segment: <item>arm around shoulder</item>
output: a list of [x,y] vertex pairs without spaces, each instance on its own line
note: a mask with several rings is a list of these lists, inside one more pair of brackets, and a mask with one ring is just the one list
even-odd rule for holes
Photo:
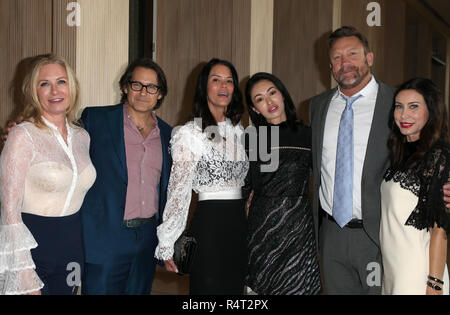
[[424,168],[421,171],[421,186],[419,194],[419,201],[417,206],[406,223],[420,229],[432,229],[436,226],[445,230],[449,235],[450,231],[450,209],[447,208],[444,200],[444,185],[447,184],[450,176],[450,145],[439,141],[425,156]]

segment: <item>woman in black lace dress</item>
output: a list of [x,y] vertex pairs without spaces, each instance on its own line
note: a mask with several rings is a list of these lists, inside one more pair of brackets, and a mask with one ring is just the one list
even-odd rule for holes
[[[248,274],[246,278],[247,286],[260,295],[288,295],[301,294],[310,295],[319,293],[321,287],[312,212],[308,194],[311,163],[311,128],[297,122],[296,109],[286,88],[279,79],[269,73],[257,73],[247,82],[246,97],[249,114],[257,131],[257,141],[249,141],[249,157],[251,161],[245,191],[252,196],[248,213],[248,241],[249,257]],[[268,162],[268,152],[271,157]]]
[[401,86],[396,95],[395,102],[391,116],[391,135],[389,141],[389,147],[391,155],[391,167],[387,172],[381,186],[382,210],[380,237],[384,271],[383,294],[449,294],[449,278],[446,264],[447,254],[447,235],[450,231],[450,215],[443,199],[443,186],[450,176],[450,152],[447,115],[444,104],[439,100],[437,88],[430,80],[418,78],[407,82]]

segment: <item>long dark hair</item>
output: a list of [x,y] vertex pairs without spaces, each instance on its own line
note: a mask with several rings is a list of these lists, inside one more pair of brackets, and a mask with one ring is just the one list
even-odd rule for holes
[[133,75],[135,69],[139,67],[150,69],[156,72],[158,81],[159,90],[158,90],[161,96],[154,108],[156,110],[161,107],[164,99],[168,92],[167,81],[164,72],[160,66],[152,60],[148,58],[142,58],[136,60],[129,64],[127,68],[121,77],[119,82],[120,88],[122,92],[121,99],[121,103],[125,103],[127,100],[127,95],[124,91],[131,79]]
[[253,75],[249,80],[246,85],[245,93],[247,110],[253,123],[256,127],[262,126],[266,126],[269,124],[262,114],[258,114],[251,108],[255,107],[251,96],[251,92],[254,85],[262,80],[266,80],[272,82],[281,93],[283,97],[288,126],[293,130],[297,130],[297,117],[296,108],[289,93],[287,89],[280,79],[279,79],[274,75],[269,73],[261,72]]
[[227,108],[226,117],[229,118],[233,125],[235,126],[240,122],[244,109],[242,93],[239,88],[239,81],[237,72],[234,66],[229,62],[221,59],[213,58],[203,67],[198,77],[196,91],[194,99],[193,110],[191,119],[198,118],[202,118],[202,131],[204,131],[207,127],[212,126],[217,124],[209,109],[208,102],[208,78],[213,67],[217,65],[223,65],[229,68],[232,75],[234,88],[231,102],[230,103]]
[[[402,84],[395,94],[394,103],[390,115],[389,123],[391,131],[388,142],[392,167],[397,168],[413,167],[419,163],[427,151],[440,139],[446,142],[449,141],[447,111],[441,97],[440,91],[431,80],[424,78],[414,78]],[[413,90],[422,95],[425,101],[429,114],[428,121],[420,132],[420,140],[418,146],[417,152],[408,159],[406,165],[401,165],[405,158],[405,150],[404,145],[407,141],[405,136],[401,134],[399,129],[395,122],[394,116],[395,106],[395,100],[400,92],[406,90]]]

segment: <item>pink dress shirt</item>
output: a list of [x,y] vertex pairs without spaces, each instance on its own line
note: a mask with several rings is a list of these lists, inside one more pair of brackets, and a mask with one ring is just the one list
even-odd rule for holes
[[[126,199],[124,220],[128,220],[138,218],[149,218],[157,214],[159,197],[158,192],[162,168],[162,146],[158,124],[144,140],[129,114],[127,105],[124,105],[124,131],[126,155],[128,179],[128,183]],[[156,120],[156,115],[152,113],[154,119]]]

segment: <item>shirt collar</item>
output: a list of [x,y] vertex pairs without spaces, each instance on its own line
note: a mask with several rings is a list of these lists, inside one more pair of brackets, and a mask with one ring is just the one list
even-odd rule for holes
[[[370,82],[361,90],[354,95],[350,96],[352,97],[357,95],[361,95],[365,98],[376,97],[379,85],[376,80],[374,76],[372,75]],[[344,96],[339,87],[339,85],[335,94],[333,98],[334,100],[342,95]],[[346,98],[348,98],[347,95]]]
[[[43,122],[50,128],[55,131],[59,133],[59,131],[56,125],[47,120],[44,116],[41,116]],[[66,117],[66,127],[69,135],[72,135],[72,129],[69,124]]]

